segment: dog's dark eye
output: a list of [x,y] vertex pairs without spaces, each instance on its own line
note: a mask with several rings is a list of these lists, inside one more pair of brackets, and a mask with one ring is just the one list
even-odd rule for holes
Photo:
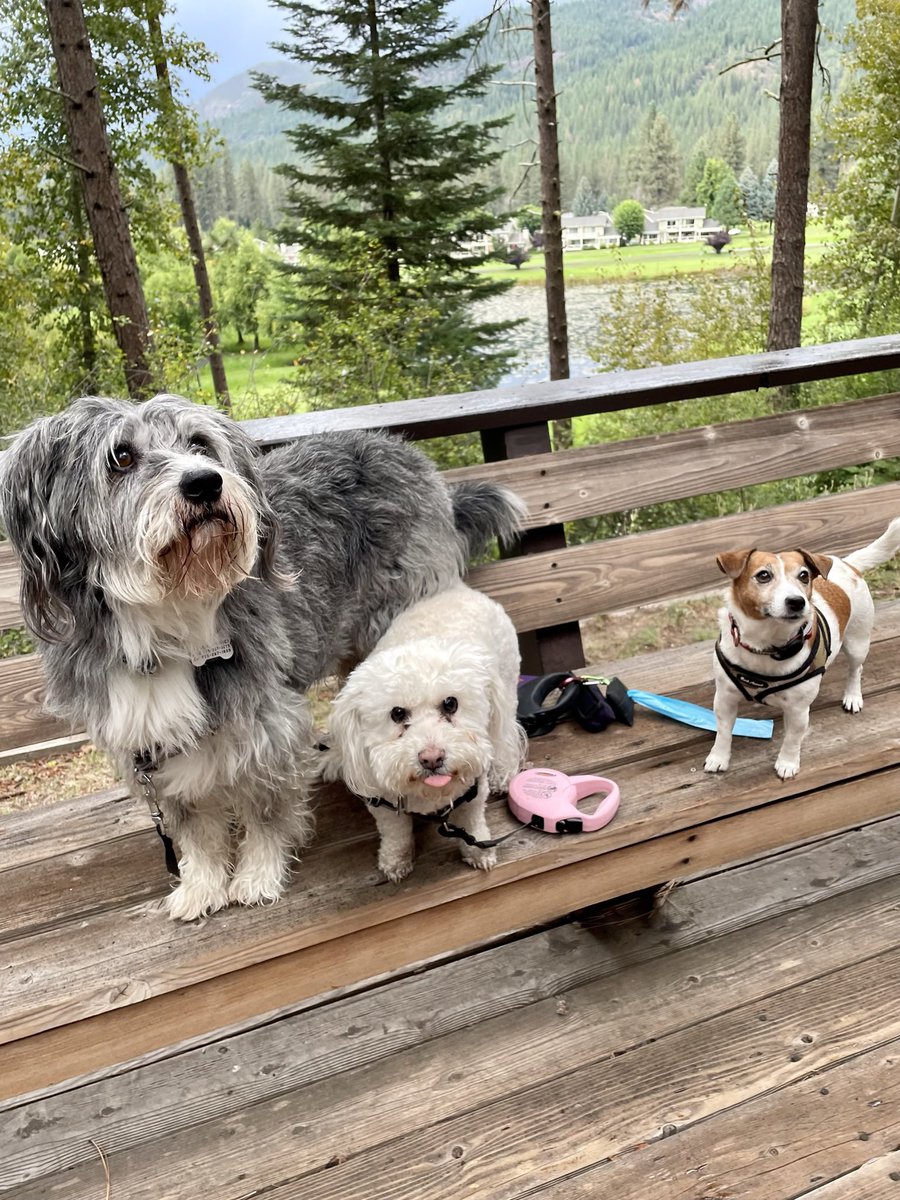
[[402,707],[397,706],[391,709],[390,716],[392,721],[398,724],[402,724],[408,719],[408,711]]
[[809,572],[806,570],[801,570],[798,574],[798,580],[803,583],[809,582],[810,576]]
[[450,716],[454,714],[458,709],[458,702],[456,697],[450,696],[441,702],[441,710],[445,715]]
[[757,572],[754,577],[757,582],[763,584],[772,580],[772,573],[765,569],[764,569]]
[[124,443],[115,446],[110,453],[109,460],[110,467],[117,472],[126,472],[132,469],[136,465],[137,459],[132,447]]
[[195,435],[191,437],[188,448],[190,453],[194,453],[208,455],[211,453],[211,446],[208,440],[203,435]]

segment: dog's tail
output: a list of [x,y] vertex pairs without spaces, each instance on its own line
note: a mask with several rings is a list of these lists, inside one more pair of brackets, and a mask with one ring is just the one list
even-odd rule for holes
[[863,574],[895,557],[900,551],[900,517],[896,517],[890,524],[884,534],[872,543],[843,557],[846,563]]
[[513,492],[501,486],[485,481],[467,481],[450,485],[454,522],[464,541],[469,557],[480,555],[493,538],[499,538],[503,545],[513,544],[522,529],[527,512],[526,504]]

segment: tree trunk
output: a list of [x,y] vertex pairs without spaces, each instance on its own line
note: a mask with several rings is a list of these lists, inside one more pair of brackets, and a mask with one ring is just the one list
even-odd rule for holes
[[[376,70],[373,74],[373,102],[375,114],[375,142],[382,173],[382,217],[388,231],[395,218],[395,197],[393,191],[393,166],[386,144],[387,136],[386,132],[387,112],[383,86]],[[398,240],[389,232],[385,232],[380,241],[386,256],[387,280],[393,286],[399,285],[401,277],[401,266]],[[376,0],[367,0],[367,20],[371,56],[374,63],[380,59],[380,35]]]
[[71,211],[76,240],[76,255],[79,286],[77,305],[81,346],[81,361],[88,382],[85,387],[86,392],[95,390],[93,379],[97,358],[96,338],[92,320],[91,303],[91,285],[92,273],[89,248],[86,240],[85,215],[80,182],[77,171],[73,170],[70,194]]
[[72,157],[80,175],[84,204],[116,340],[125,361],[125,377],[129,395],[138,399],[153,391],[153,378],[146,358],[150,339],[149,322],[127,219],[106,132],[93,58],[80,0],[45,0],[51,44],[57,67],[60,89],[64,96],[65,121]]
[[[205,350],[209,361],[214,391],[219,407],[227,411],[231,409],[226,373],[220,349],[220,342],[201,230],[196,210],[190,176],[181,154],[173,152],[171,162],[183,221],[191,255],[199,308],[204,327]],[[172,118],[170,136],[175,137],[175,105],[161,30],[159,6],[150,4],[147,8],[147,25],[153,50],[155,70],[160,86],[162,110]]]
[[804,262],[809,170],[812,88],[816,41],[818,0],[782,0],[782,75],[781,79],[777,190],[775,212],[772,272],[772,290],[767,345],[768,351],[800,346],[804,281]]
[[[556,100],[554,81],[550,7],[550,0],[531,0],[538,123],[542,219],[544,242],[545,286],[548,326],[550,380],[569,379],[569,365],[562,240],[560,176]],[[555,444],[558,449],[572,444],[571,420],[553,422]]]

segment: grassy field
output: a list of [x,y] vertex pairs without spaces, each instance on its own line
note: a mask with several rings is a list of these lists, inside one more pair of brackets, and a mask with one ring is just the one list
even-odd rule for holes
[[[732,243],[719,254],[702,242],[643,246],[639,245],[595,250],[570,251],[563,256],[566,285],[610,283],[637,280],[651,280],[710,271],[732,269],[738,261],[757,252],[762,253],[767,264],[771,261],[772,235],[752,236],[744,232],[734,235]],[[543,257],[536,251],[528,261],[518,269],[505,263],[493,262],[486,264],[481,271],[491,277],[507,278],[512,274],[518,286],[544,286]],[[824,250],[820,228],[809,226],[807,233],[807,263],[816,263]]]
[[[656,280],[706,272],[731,270],[755,252],[762,253],[767,264],[771,260],[772,235],[752,236],[742,232],[718,255],[703,243],[687,243],[656,246],[630,246],[612,249],[567,252],[564,263],[566,285],[606,284],[636,280]],[[296,345],[270,344],[264,340],[259,351],[251,350],[249,341],[242,347],[233,341],[223,343],[226,371],[236,416],[242,419],[302,411],[302,401],[291,388],[292,364],[298,350]],[[518,287],[544,287],[543,256],[535,253],[519,270],[500,262],[488,262],[480,271],[493,278],[512,278]],[[807,228],[807,263],[815,263],[824,250],[822,225],[811,223]],[[202,368],[196,375],[205,394],[212,396],[212,384],[208,368]]]

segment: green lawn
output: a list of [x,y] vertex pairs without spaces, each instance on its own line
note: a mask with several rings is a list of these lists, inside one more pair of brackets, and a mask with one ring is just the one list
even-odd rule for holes
[[[241,419],[275,415],[302,410],[299,394],[290,388],[293,362],[297,353],[297,345],[267,345],[263,342],[259,351],[254,351],[249,343],[243,348],[226,341],[223,345],[223,357],[228,384],[234,407],[234,415]],[[213,395],[211,376],[208,366],[199,371],[199,382],[205,394]]]
[[[702,242],[659,245],[637,245],[615,248],[566,252],[564,259],[564,275],[567,284],[591,283],[596,284],[619,281],[656,279],[701,272],[732,269],[756,250],[763,252],[767,265],[771,259],[772,235],[741,233],[735,235],[731,243],[719,254]],[[533,252],[530,260],[518,269],[505,263],[491,262],[480,268],[484,274],[496,278],[514,277],[518,285],[544,286],[543,258],[540,252]],[[807,228],[807,263],[816,262],[824,250],[822,225],[811,223]]]

